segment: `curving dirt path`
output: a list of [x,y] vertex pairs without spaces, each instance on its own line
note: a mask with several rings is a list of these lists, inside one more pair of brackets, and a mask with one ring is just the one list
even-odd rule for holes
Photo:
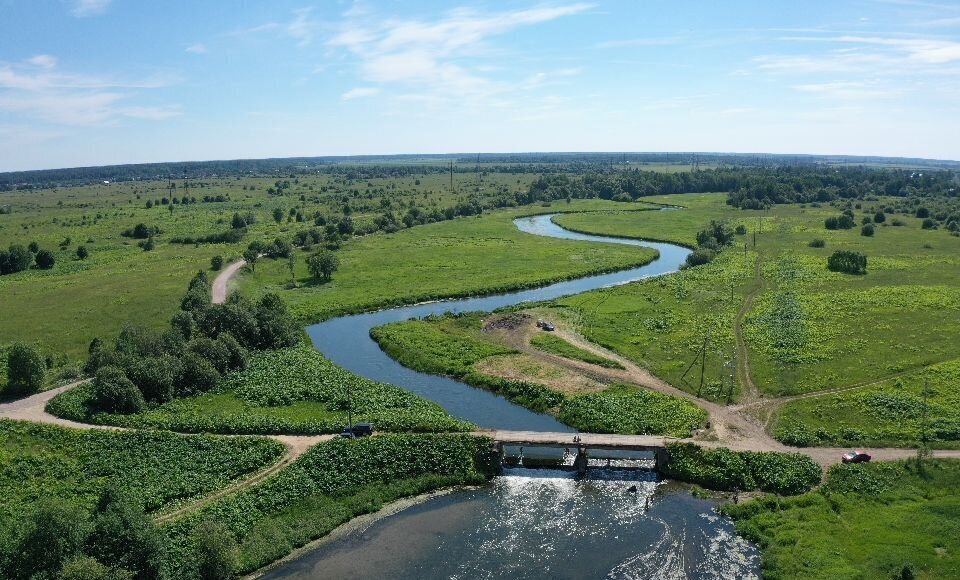
[[225,302],[228,294],[228,285],[231,279],[240,269],[246,265],[246,260],[239,260],[230,264],[220,273],[216,277],[213,282],[211,290],[211,300],[213,304],[221,304]]
[[755,299],[765,286],[762,275],[762,259],[758,254],[756,261],[753,286],[745,298],[735,318],[734,325],[734,334],[737,353],[737,371],[740,376],[743,389],[743,397],[750,402],[756,401],[762,398],[762,394],[752,380],[752,373],[749,360],[749,350],[743,336],[743,321],[752,308]]

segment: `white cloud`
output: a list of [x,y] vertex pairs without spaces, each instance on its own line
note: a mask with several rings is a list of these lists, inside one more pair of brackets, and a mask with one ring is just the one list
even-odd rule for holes
[[366,98],[375,96],[380,93],[380,89],[371,87],[358,87],[345,92],[340,96],[344,100],[351,100],[361,98]]
[[52,56],[44,54],[40,54],[28,59],[29,63],[35,66],[46,69],[50,69],[55,67],[57,63],[57,59]]
[[591,4],[577,4],[542,6],[497,12],[481,12],[470,9],[457,9],[433,20],[388,18],[377,21],[367,13],[362,19],[348,18],[337,33],[327,40],[328,47],[346,51],[358,59],[358,75],[367,82],[386,84],[402,84],[416,87],[418,95],[423,96],[424,92],[433,92],[432,100],[447,98],[467,98],[475,102],[485,100],[489,106],[495,103],[490,99],[496,94],[523,88],[539,81],[521,80],[512,86],[491,79],[489,73],[501,69],[482,62],[472,66],[463,61],[482,53],[488,39],[522,28],[585,12]]
[[204,43],[198,43],[187,47],[186,52],[194,54],[207,54],[208,50]]
[[73,3],[73,9],[72,11],[75,16],[79,18],[99,15],[104,13],[108,9],[112,2],[112,0],[75,0]]
[[885,90],[864,82],[838,81],[834,82],[814,83],[795,85],[793,88],[801,92],[837,99],[848,100],[857,100],[893,96],[899,91],[889,89]]
[[136,80],[126,80],[103,77],[56,72],[52,70],[57,61],[51,57],[42,58],[35,57],[29,60],[31,67],[0,66],[0,110],[20,114],[56,124],[71,125],[90,125],[101,124],[125,117],[152,119],[166,118],[180,113],[173,107],[148,107],[125,104],[136,95],[133,91],[153,89],[169,86],[176,81],[170,78],[158,77]]
[[286,25],[286,31],[287,35],[296,40],[298,45],[302,47],[309,45],[312,41],[316,24],[311,18],[312,8],[303,8],[294,11],[294,19]]

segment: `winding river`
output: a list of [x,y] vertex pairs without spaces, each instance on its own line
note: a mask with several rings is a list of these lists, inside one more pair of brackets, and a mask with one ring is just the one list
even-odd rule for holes
[[573,430],[549,415],[536,413],[489,392],[450,378],[422,373],[402,366],[383,352],[369,334],[372,328],[393,322],[453,312],[489,311],[521,303],[548,300],[592,290],[631,282],[676,271],[685,260],[691,250],[674,244],[581,234],[567,230],[552,222],[553,214],[515,219],[514,223],[520,230],[535,235],[579,241],[612,243],[651,248],[659,252],[659,257],[646,265],[613,273],[586,277],[529,290],[489,296],[427,303],[335,318],[306,328],[315,347],[335,363],[361,376],[396,385],[436,402],[453,415],[483,427],[498,429],[561,432]]
[[[759,577],[759,554],[755,548],[734,534],[732,522],[715,514],[715,501],[693,497],[687,488],[660,480],[650,470],[592,469],[586,479],[577,480],[569,470],[509,467],[488,486],[434,498],[328,542],[267,572],[265,578],[305,579],[322,578],[394,579],[607,578],[725,579]],[[552,214],[513,220],[517,228],[530,234],[573,240],[631,245],[655,249],[660,256],[645,266],[512,293],[415,305],[332,319],[307,328],[315,347],[336,363],[367,378],[397,385],[438,403],[451,414],[483,427],[516,430],[573,431],[551,416],[532,412],[492,393],[449,378],[425,374],[404,367],[382,352],[368,334],[374,326],[449,312],[489,311],[517,304],[551,299],[675,272],[691,250],[672,244],[587,235],[569,231],[553,223]]]

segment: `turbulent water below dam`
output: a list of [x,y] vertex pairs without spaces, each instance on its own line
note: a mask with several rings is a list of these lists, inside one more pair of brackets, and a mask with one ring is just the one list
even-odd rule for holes
[[474,579],[740,579],[759,578],[759,555],[757,549],[734,533],[732,522],[714,513],[715,501],[695,498],[686,487],[658,480],[652,471],[594,469],[587,478],[578,481],[570,470],[508,468],[487,487],[437,497],[338,538],[268,573],[265,578],[299,580],[323,578],[417,580]]

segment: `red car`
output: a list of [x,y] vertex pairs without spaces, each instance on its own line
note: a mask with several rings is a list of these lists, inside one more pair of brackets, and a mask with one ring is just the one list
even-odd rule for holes
[[855,450],[842,455],[842,463],[859,463],[868,462],[872,459],[870,455],[862,451]]

